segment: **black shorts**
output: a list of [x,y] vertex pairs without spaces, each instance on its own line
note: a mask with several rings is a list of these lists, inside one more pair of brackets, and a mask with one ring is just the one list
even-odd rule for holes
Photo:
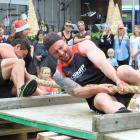
[[[129,93],[129,94],[122,95],[118,93],[114,94],[116,95],[112,95],[117,99],[117,101],[121,103],[126,107],[128,107],[129,102],[132,97],[134,94]],[[88,104],[90,108],[91,109],[98,113],[103,114],[105,113],[95,108],[94,103],[94,98],[96,96],[92,96],[94,97],[89,98],[86,99]],[[105,77],[104,80],[103,78],[101,82],[100,80],[100,84],[104,84],[102,83],[109,84],[114,84],[114,85],[116,84],[109,79]]]
[[2,74],[1,64],[2,60],[0,60],[0,98],[7,98],[12,96],[12,89],[13,83],[9,80],[4,80]]

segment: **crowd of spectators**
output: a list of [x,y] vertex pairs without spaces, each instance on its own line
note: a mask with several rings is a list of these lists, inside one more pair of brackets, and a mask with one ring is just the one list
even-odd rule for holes
[[[136,69],[140,68],[140,36],[140,28],[137,26],[135,26],[132,36],[128,36],[125,26],[123,24],[119,24],[117,30],[116,34],[111,33],[111,29],[108,25],[104,25],[102,28],[101,35],[99,39],[99,42],[98,46],[105,54],[109,63],[114,67],[117,68],[118,66],[126,64],[131,66]],[[26,57],[24,58],[27,71],[31,74],[41,78],[39,75],[41,75],[42,68],[47,68],[42,70],[44,71],[48,68],[50,71],[51,76],[55,73],[56,69],[56,66],[57,62],[54,57],[47,52],[44,48],[43,40],[44,40],[45,33],[41,30],[40,29],[37,33],[36,37],[34,42],[30,43],[30,49]],[[58,34],[68,45],[69,46],[73,45],[86,40],[92,40],[91,30],[85,30],[85,25],[84,21],[79,21],[77,22],[77,26],[79,30],[79,32],[75,34],[71,32],[72,28],[72,22],[70,21],[65,21],[64,25],[62,29]],[[8,38],[5,38],[4,33],[4,28],[2,24],[0,24],[0,42],[2,43],[6,43],[11,44],[14,40],[18,38],[23,39],[27,39],[29,33],[31,32],[27,22],[26,19],[22,20],[17,20],[13,22],[11,29],[11,33]]]

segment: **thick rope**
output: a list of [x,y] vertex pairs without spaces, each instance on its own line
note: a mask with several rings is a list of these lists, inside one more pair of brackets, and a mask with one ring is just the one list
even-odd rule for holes
[[43,80],[38,78],[34,80],[38,81],[36,82],[39,84],[43,86],[49,87],[63,89],[58,85],[57,85],[55,81],[45,80]]
[[[122,92],[120,88],[120,87],[117,86],[112,84],[101,84],[108,87],[115,93],[118,93],[123,94],[132,93],[132,94],[137,93],[135,94],[140,94],[140,86],[128,85],[124,87],[123,92],[123,93]],[[38,84],[49,87],[62,89],[63,88],[58,85],[58,83],[57,85],[55,81],[44,80],[37,78],[38,79],[34,79],[36,80]],[[89,85],[92,86],[94,86],[94,84]]]
[[140,86],[128,85],[124,86],[123,93],[122,92],[120,88],[120,87],[117,86],[112,84],[102,84],[108,87],[115,93],[120,93],[125,94],[129,93],[136,94],[140,94]]

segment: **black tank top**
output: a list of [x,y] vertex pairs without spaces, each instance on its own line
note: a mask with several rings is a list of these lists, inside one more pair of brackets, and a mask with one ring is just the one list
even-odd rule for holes
[[[66,64],[65,67],[62,63],[58,63],[58,64],[57,68],[60,73],[64,76],[69,77],[76,82],[82,86],[89,84],[95,84],[108,83],[112,83],[111,80],[110,80],[107,78],[105,76],[89,59],[83,54],[82,55],[78,48],[78,44],[76,44],[72,46],[72,60],[71,58],[66,67]],[[97,56],[92,56],[95,57]]]
[[63,31],[61,32],[62,36],[62,38],[63,36],[67,44],[68,42],[69,41],[72,39],[73,39],[72,33],[71,33],[69,38],[66,38]]

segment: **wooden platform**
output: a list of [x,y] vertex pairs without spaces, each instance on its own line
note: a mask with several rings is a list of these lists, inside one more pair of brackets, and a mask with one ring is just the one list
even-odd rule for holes
[[[22,98],[4,99],[0,100],[0,118],[14,122],[42,129],[43,130],[47,130],[70,136],[86,139],[99,140],[116,140],[115,137],[114,138],[115,133],[113,132],[125,131],[123,133],[128,130],[140,129],[140,113],[134,113],[114,114],[98,115],[94,114],[94,112],[90,110],[85,100],[79,99],[71,96],[65,95],[57,95],[53,96],[35,97],[26,98]],[[126,140],[119,138],[121,139],[116,139],[119,140]],[[139,140],[140,138],[140,134],[139,136]]]

